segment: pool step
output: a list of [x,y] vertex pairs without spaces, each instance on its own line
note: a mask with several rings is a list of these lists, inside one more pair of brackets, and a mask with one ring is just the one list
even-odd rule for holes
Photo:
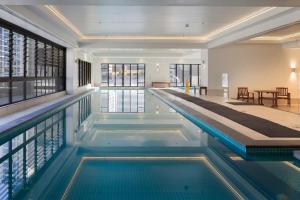
[[116,119],[134,119],[138,120],[145,119],[160,119],[177,120],[183,118],[182,116],[176,113],[167,113],[158,114],[152,113],[96,113],[92,115],[95,120],[99,120]]
[[149,123],[151,122],[146,123],[134,121],[129,121],[125,120],[121,122],[120,121],[116,122],[114,122],[110,121],[106,123],[104,122],[97,122],[93,124],[93,127],[97,129],[107,129],[112,130],[116,129],[127,130],[170,130],[175,130],[182,129],[184,126],[181,124],[171,123],[167,123],[167,124],[163,122],[161,123]]

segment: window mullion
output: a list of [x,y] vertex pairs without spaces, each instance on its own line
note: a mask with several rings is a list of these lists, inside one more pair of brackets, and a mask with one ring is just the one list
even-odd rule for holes
[[11,29],[9,31],[9,102],[11,105],[12,101],[12,82],[13,66],[13,33]]
[[23,87],[24,91],[23,95],[23,99],[26,99],[26,95],[27,93],[26,88],[27,90],[26,85],[27,84],[25,80],[26,80],[27,74],[27,38],[28,37],[24,36],[24,41],[23,39],[24,44],[23,49],[23,71],[24,69],[23,74],[24,79],[23,83]]

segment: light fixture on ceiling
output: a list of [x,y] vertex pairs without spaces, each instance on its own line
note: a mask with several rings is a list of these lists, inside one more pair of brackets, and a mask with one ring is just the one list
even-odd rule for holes
[[187,23],[186,25],[185,23],[185,28],[189,28],[190,26],[191,25]]

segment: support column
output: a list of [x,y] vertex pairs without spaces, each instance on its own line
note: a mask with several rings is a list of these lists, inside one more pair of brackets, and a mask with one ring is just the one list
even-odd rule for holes
[[207,88],[208,84],[208,49],[202,49],[201,52],[201,59],[202,61],[200,69],[200,76],[201,74],[200,81],[200,86],[206,86]]
[[74,94],[75,90],[77,86],[77,66],[75,55],[75,50],[72,48],[67,48],[66,53],[66,90],[67,94]]

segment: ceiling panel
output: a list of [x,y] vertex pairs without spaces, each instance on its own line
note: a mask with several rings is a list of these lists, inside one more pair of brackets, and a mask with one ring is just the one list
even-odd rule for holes
[[259,7],[214,7],[192,6],[57,6],[60,12],[66,17],[85,35],[111,35],[115,36],[119,35],[123,36],[138,35],[149,35],[172,36],[193,35],[202,36],[209,33],[214,30],[222,27],[236,20],[262,8]]
[[172,5],[183,6],[240,6],[245,7],[249,6],[252,7],[265,6],[288,7],[293,7],[300,6],[300,1],[294,0],[1,0],[1,4],[14,5],[130,5],[132,6],[137,5],[154,6],[152,5],[163,6],[168,6]]

